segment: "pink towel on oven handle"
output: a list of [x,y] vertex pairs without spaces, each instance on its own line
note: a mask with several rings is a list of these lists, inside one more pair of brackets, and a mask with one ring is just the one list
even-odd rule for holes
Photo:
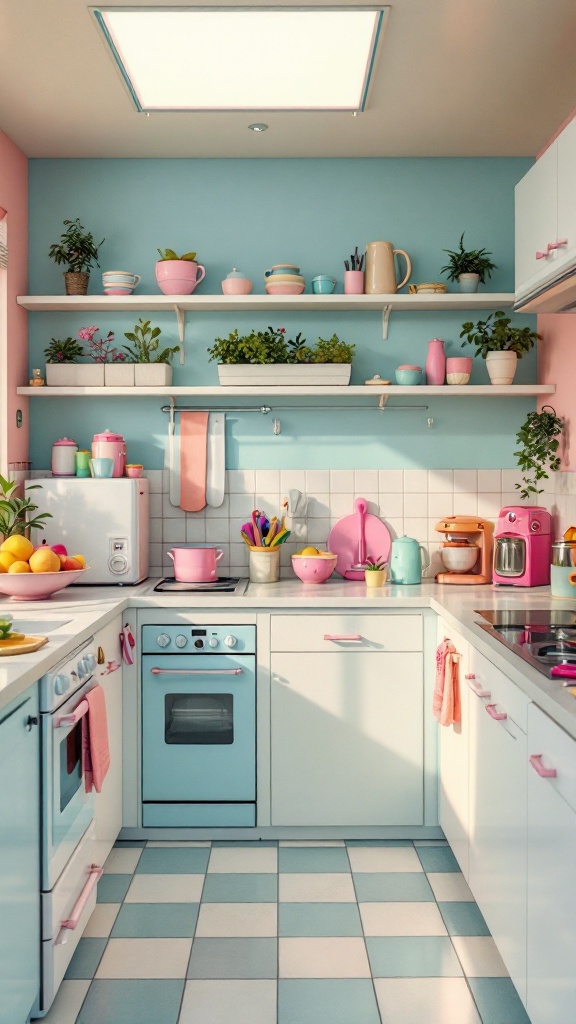
[[105,696],[104,691],[100,685],[96,684],[85,696],[89,709],[83,720],[82,742],[83,752],[83,769],[86,792],[91,792],[93,788],[100,794],[104,780],[110,765],[110,756],[108,738]]

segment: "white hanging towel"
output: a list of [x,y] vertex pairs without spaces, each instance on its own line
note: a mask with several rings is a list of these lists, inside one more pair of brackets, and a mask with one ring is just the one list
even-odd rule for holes
[[213,507],[218,507],[223,504],[225,491],[225,424],[226,420],[225,413],[210,413],[209,418],[207,444],[207,463],[206,500],[207,504]]

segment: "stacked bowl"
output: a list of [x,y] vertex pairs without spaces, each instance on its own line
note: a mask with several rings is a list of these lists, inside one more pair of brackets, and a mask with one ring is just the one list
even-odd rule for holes
[[110,295],[130,295],[140,280],[140,276],[129,272],[119,271],[105,271],[102,275],[102,281],[104,293]]
[[300,267],[290,264],[280,264],[274,266],[265,272],[265,289],[267,294],[276,295],[299,295],[304,291],[305,285],[305,280],[300,274]]

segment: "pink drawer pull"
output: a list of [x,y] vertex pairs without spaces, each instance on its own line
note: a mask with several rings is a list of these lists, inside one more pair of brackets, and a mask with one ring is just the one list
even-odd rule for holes
[[227,669],[162,669],[154,666],[151,670],[151,674],[158,675],[166,674],[169,675],[184,675],[188,676],[195,675],[216,675],[220,676],[227,675],[238,675],[243,673],[243,668]]
[[535,254],[535,258],[538,260],[545,258],[546,258],[550,255],[549,251],[537,251]]
[[567,239],[563,239],[553,243],[548,243],[547,247],[548,251],[551,251],[567,245]]
[[89,711],[89,705],[87,700],[82,700],[72,714],[62,716],[56,720],[55,727],[60,728],[76,725]]
[[89,876],[83,889],[72,911],[71,918],[61,921],[61,929],[57,937],[55,944],[62,945],[66,943],[68,937],[66,932],[76,930],[82,914],[93,890],[103,873],[103,868],[93,864],[89,870]]
[[491,692],[487,690],[483,689],[472,681],[476,678],[474,674],[468,674],[464,677],[468,680],[469,687],[476,696],[480,698],[491,698]]
[[564,664],[554,666],[550,671],[551,677],[556,678],[558,677],[563,678],[572,679],[576,678],[576,665]]
[[493,719],[497,721],[501,721],[507,719],[507,713],[503,712],[496,712],[496,704],[489,704],[485,706],[485,710]]
[[545,768],[541,762],[542,754],[538,754],[536,755],[530,755],[529,760],[530,764],[540,777],[545,778],[557,778],[557,771],[553,768]]
[[323,639],[328,641],[347,642],[359,642],[363,640],[362,635],[358,634],[352,634],[348,635],[340,634],[324,634]]

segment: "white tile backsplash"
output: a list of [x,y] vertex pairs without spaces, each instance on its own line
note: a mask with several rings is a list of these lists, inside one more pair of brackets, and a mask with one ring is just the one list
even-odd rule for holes
[[428,486],[428,470],[404,470],[404,493],[422,493],[427,492]]
[[330,493],[349,494],[353,494],[354,488],[354,471],[350,470],[330,470]]
[[385,494],[389,493],[400,494],[404,493],[404,470],[378,470],[379,486],[379,490],[380,494]]
[[354,473],[354,484],[356,495],[362,497],[366,497],[366,491],[371,493],[378,492],[379,487],[378,476],[378,470],[356,470]]

